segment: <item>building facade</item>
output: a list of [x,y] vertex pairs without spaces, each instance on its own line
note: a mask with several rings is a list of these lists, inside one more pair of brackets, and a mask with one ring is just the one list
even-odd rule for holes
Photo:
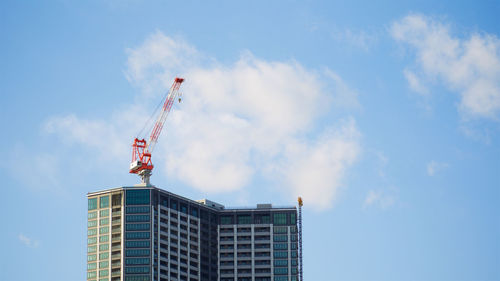
[[152,186],[119,187],[88,194],[88,219],[87,280],[100,281],[162,281],[166,280],[255,281],[296,281],[298,275],[297,246],[297,214],[296,207],[276,208],[269,204],[260,204],[255,208],[228,208],[208,200],[194,201]]

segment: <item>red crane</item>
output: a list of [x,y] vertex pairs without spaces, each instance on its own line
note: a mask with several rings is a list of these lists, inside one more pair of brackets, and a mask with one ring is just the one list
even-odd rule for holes
[[154,126],[151,132],[148,142],[144,139],[135,138],[132,147],[133,147],[132,154],[132,161],[130,165],[130,173],[138,174],[141,178],[143,183],[148,185],[150,184],[149,180],[154,167],[151,160],[151,156],[166,119],[171,109],[174,102],[177,98],[181,101],[180,96],[179,89],[184,80],[185,79],[176,77],[173,84],[170,89],[164,102],[161,110]]

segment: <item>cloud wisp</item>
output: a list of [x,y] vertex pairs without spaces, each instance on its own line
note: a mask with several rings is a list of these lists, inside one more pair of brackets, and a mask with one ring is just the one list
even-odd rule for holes
[[21,233],[18,236],[19,241],[27,247],[30,248],[36,248],[39,246],[39,242],[38,241],[28,237],[28,236],[25,235]]
[[386,209],[394,205],[395,203],[395,197],[384,192],[380,190],[369,190],[365,198],[363,206],[364,208],[373,207],[378,207],[382,209]]
[[463,38],[453,35],[449,25],[425,16],[416,14],[411,14],[392,24],[390,28],[390,33],[395,40],[411,47],[415,52],[415,63],[413,67],[404,69],[404,73],[411,89],[421,94],[429,94],[428,86],[434,82],[439,81],[451,91],[457,93],[460,97],[459,111],[465,119],[476,118],[484,118],[498,121],[500,110],[500,40],[495,35],[477,32],[472,34],[467,38]]
[[439,162],[432,160],[427,165],[427,173],[429,176],[433,176],[437,174],[439,172],[448,168],[449,166],[449,164],[444,162]]
[[332,106],[351,107],[358,106],[356,94],[337,74],[327,69],[322,71],[305,69],[298,61],[281,62],[258,59],[249,52],[244,52],[234,64],[221,64],[215,59],[205,56],[194,47],[180,39],[174,39],[156,31],[141,46],[127,50],[128,56],[126,75],[130,82],[142,89],[142,93],[125,112],[117,110],[109,120],[86,120],[73,115],[50,118],[45,127],[48,132],[58,135],[64,140],[100,150],[104,149],[100,143],[94,143],[86,136],[103,131],[112,136],[106,145],[115,148],[113,155],[129,154],[124,152],[133,131],[140,128],[130,128],[133,122],[123,122],[135,116],[143,116],[149,106],[144,101],[160,98],[154,93],[160,93],[170,86],[175,75],[181,72],[186,81],[181,91],[186,94],[181,104],[173,109],[166,125],[168,137],[162,138],[155,154],[156,163],[165,162],[163,173],[203,192],[224,192],[237,190],[247,187],[253,177],[264,177],[286,187],[283,194],[290,198],[301,195],[321,210],[330,207],[349,167],[356,161],[360,153],[360,135],[354,119],[348,116],[322,127],[316,125],[327,113]]

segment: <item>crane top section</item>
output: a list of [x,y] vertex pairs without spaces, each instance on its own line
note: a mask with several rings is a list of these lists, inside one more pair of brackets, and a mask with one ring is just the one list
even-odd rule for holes
[[298,197],[298,203],[301,208],[303,205],[303,201],[301,197]]
[[173,104],[177,98],[180,103],[182,94],[179,93],[179,89],[185,78],[176,77],[166,97],[161,110],[149,137],[149,142],[144,139],[135,138],[133,143],[132,160],[129,172],[137,174],[141,177],[143,183],[149,184],[149,178],[154,167],[151,160],[152,153],[154,149],[164,125],[166,119],[171,109]]

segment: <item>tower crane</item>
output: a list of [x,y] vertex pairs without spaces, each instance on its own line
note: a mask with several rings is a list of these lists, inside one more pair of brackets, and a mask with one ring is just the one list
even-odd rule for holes
[[303,263],[302,248],[303,250],[302,243],[302,211],[303,201],[301,197],[298,197],[299,212],[298,217],[298,221],[299,227],[298,231],[299,251],[299,281],[303,281]]
[[141,178],[143,184],[150,185],[150,178],[154,166],[151,160],[151,156],[159,137],[166,119],[171,109],[174,102],[177,98],[181,101],[181,94],[179,93],[179,89],[184,80],[183,78],[176,77],[167,95],[155,124],[152,130],[148,141],[136,137],[132,145],[132,161],[130,165],[129,173],[138,174]]

